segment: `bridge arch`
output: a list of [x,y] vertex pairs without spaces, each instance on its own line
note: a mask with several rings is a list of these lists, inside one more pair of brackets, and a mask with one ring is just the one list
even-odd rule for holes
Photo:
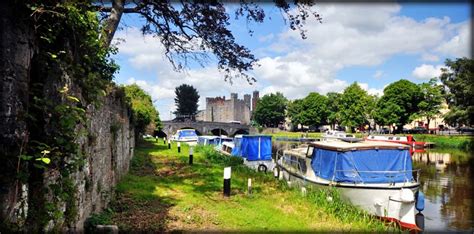
[[154,132],[154,136],[157,137],[161,138],[166,137],[167,139],[168,135],[162,130],[155,130]]
[[245,129],[238,129],[230,136],[241,135],[239,134],[244,135],[248,135],[249,133],[249,131]]
[[228,136],[228,132],[225,130],[221,128],[215,128],[210,131],[212,135],[217,136],[225,135]]

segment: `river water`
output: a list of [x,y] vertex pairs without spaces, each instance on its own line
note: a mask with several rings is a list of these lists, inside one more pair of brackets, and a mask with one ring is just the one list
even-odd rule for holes
[[422,213],[424,216],[425,231],[461,231],[474,230],[474,153],[453,149],[447,149],[435,148],[422,152],[418,152],[413,154],[414,168],[421,168],[420,184],[421,183],[420,189],[425,195],[425,209]]

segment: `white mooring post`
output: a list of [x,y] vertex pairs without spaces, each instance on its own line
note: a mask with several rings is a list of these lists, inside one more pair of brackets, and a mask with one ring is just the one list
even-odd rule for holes
[[164,146],[166,143],[166,139],[167,138],[163,137],[163,142]]
[[231,186],[231,167],[225,167],[224,170],[224,183],[223,194],[225,197],[229,197],[230,196]]
[[193,163],[193,149],[191,146],[189,149],[189,165],[192,165]]
[[168,149],[171,149],[171,143],[169,138],[168,141]]
[[250,178],[248,178],[248,194],[250,195],[252,192],[252,179]]
[[181,151],[181,146],[179,141],[177,144],[178,153],[182,152]]

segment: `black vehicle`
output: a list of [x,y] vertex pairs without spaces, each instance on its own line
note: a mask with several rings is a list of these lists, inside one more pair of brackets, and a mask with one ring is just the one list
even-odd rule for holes
[[463,133],[473,133],[474,131],[474,127],[470,127],[464,126],[465,127],[460,127],[456,129],[458,132]]
[[429,132],[426,128],[422,127],[416,127],[411,129],[410,130],[409,128],[408,133],[413,134],[428,134]]

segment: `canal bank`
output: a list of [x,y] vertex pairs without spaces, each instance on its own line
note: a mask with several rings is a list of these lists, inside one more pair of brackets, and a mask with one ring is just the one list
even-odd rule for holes
[[[287,187],[284,183],[274,179],[271,174],[257,173],[240,164],[239,159],[223,156],[208,148],[195,149],[193,153],[194,161],[193,165],[188,164],[189,147],[182,144],[181,153],[177,152],[176,146],[172,145],[170,151],[164,143],[146,142],[135,149],[135,155],[131,165],[131,171],[117,187],[117,195],[109,210],[89,219],[89,224],[117,224],[121,230],[175,231],[180,230],[216,230],[239,231],[383,231],[393,229],[352,206],[337,200],[337,195],[323,194],[317,191],[310,191],[303,197],[300,190]],[[224,166],[232,166],[231,196],[227,198],[222,196],[223,170]],[[249,196],[247,188],[249,178],[252,178],[252,192]],[[333,200],[327,199],[329,195]]]

